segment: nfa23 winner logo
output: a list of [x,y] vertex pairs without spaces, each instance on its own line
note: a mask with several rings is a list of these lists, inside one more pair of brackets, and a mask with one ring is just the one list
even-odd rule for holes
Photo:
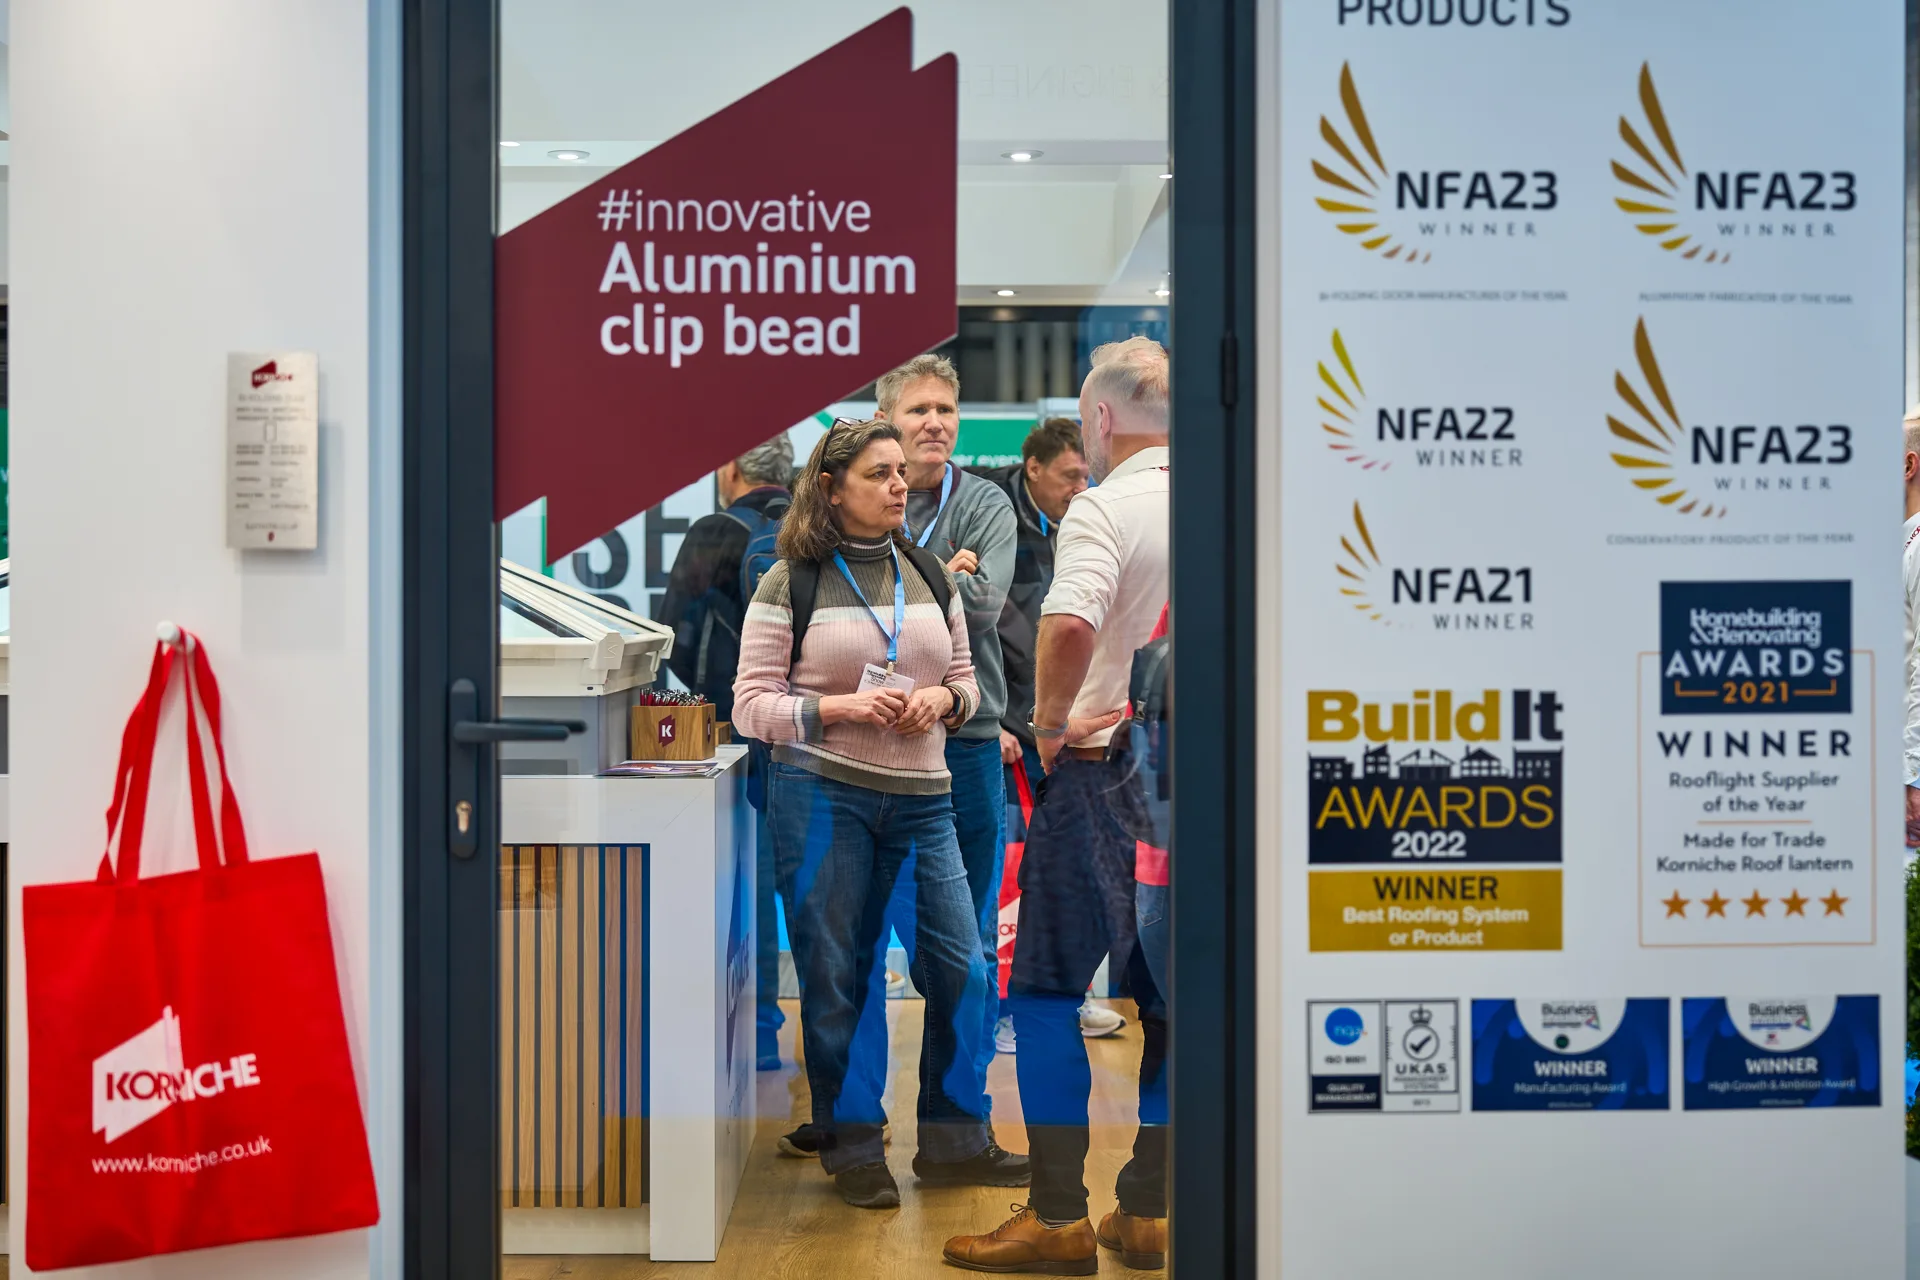
[[[1844,170],[1689,170],[1683,159],[1648,65],[1643,62],[1637,91],[1644,120],[1640,129],[1624,114],[1619,119],[1619,136],[1629,153],[1612,161],[1612,173],[1623,189],[1614,201],[1643,235],[1656,239],[1661,248],[1690,261],[1725,265],[1732,257],[1726,242],[1736,239],[1807,241],[1835,237],[1837,224],[1827,215],[1848,213],[1858,205],[1855,173]],[[1720,247],[1709,247],[1708,240],[1720,241]]]
[[[1351,532],[1341,534],[1335,566],[1340,594],[1354,610],[1371,621],[1387,626],[1414,625],[1447,632],[1533,631],[1534,626],[1533,601],[1534,574],[1530,567],[1447,563],[1409,566],[1389,563],[1382,555],[1358,501],[1353,504]],[[1386,574],[1385,592],[1377,575]]]
[[1648,394],[1644,396],[1626,374],[1616,371],[1614,389],[1625,409],[1620,416],[1609,413],[1605,419],[1615,441],[1612,462],[1631,476],[1633,484],[1653,496],[1656,502],[1680,514],[1724,519],[1730,495],[1763,493],[1770,496],[1831,491],[1830,468],[1848,465],[1853,458],[1850,426],[1843,424],[1742,424],[1686,425],[1679,413],[1642,318],[1637,321],[1633,345],[1639,373]]
[[1323,190],[1315,202],[1336,220],[1335,225],[1365,249],[1386,259],[1417,263],[1431,262],[1431,251],[1414,246],[1412,239],[1493,239],[1536,236],[1535,223],[1508,215],[1557,209],[1557,174],[1548,170],[1392,170],[1388,165],[1360,98],[1350,64],[1343,64],[1338,82],[1345,131],[1322,114],[1318,134],[1330,153],[1313,158],[1312,169]]
[[1420,469],[1521,467],[1522,451],[1516,444],[1514,408],[1500,405],[1372,404],[1342,333],[1336,328],[1331,337],[1332,364],[1323,358],[1317,365],[1317,400],[1326,447],[1342,460],[1369,471],[1390,469],[1397,457],[1410,456]]

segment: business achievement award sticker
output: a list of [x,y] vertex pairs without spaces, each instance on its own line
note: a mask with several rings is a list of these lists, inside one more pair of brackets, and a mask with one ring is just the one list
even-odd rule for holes
[[1473,1000],[1473,1109],[1477,1111],[1584,1111],[1663,1110],[1670,1107],[1668,999],[1566,999]]
[[1662,582],[1660,590],[1660,652],[1640,655],[1639,735],[1640,933],[1643,946],[1862,944],[1874,940],[1872,889],[1874,868],[1872,658],[1851,649],[1851,584],[1844,581]]
[[1811,997],[1737,997],[1685,999],[1682,1012],[1685,1106],[1687,1110],[1880,1106],[1881,1100],[1879,997],[1875,995]]

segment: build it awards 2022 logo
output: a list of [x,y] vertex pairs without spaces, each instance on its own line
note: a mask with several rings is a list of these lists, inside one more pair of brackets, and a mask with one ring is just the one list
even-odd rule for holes
[[1556,691],[1536,689],[1464,689],[1437,687],[1385,693],[1323,688],[1306,693],[1307,785],[1310,945],[1314,951],[1455,951],[1556,949],[1560,948],[1565,706]]

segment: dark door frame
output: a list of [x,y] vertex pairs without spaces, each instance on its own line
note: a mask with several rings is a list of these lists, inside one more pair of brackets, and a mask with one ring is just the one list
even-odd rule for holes
[[[481,747],[476,858],[453,858],[447,689],[456,678],[473,680],[483,714],[497,707],[497,564],[491,428],[498,31],[496,0],[406,0],[404,42],[403,340],[405,345],[403,452],[405,1099],[404,1253],[409,1280],[462,1280],[498,1274],[496,921],[499,802],[491,748]],[[1173,1269],[1191,1277],[1251,1276],[1255,1262],[1254,1133],[1254,547],[1253,426],[1254,0],[1175,0],[1170,5],[1171,144],[1178,175],[1171,208],[1175,362],[1173,503],[1176,697],[1206,714],[1181,740],[1175,756],[1173,1005]]]

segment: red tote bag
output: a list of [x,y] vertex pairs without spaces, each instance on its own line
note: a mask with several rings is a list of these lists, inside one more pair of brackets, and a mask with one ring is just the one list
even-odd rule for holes
[[[94,881],[25,887],[23,894],[29,1058],[26,1260],[35,1271],[94,1264],[246,1241],[317,1234],[374,1224],[379,1208],[345,1029],[320,864],[316,853],[251,861],[222,746],[220,693],[202,646],[183,632],[183,649],[156,647],[146,691],[127,723],[108,821],[108,852]],[[176,664],[186,696],[187,752],[199,869],[141,879],[141,843],[157,730]],[[217,817],[209,789],[197,712],[203,712],[221,776]]]
[[1008,770],[1013,776],[1021,818],[1019,840],[1009,839],[1006,845],[1004,865],[999,896],[997,962],[999,995],[1003,1000],[1007,998],[1017,936],[1021,894],[1018,878],[1024,851],[1026,832],[1031,823],[1034,801],[1024,761],[1016,761]]

